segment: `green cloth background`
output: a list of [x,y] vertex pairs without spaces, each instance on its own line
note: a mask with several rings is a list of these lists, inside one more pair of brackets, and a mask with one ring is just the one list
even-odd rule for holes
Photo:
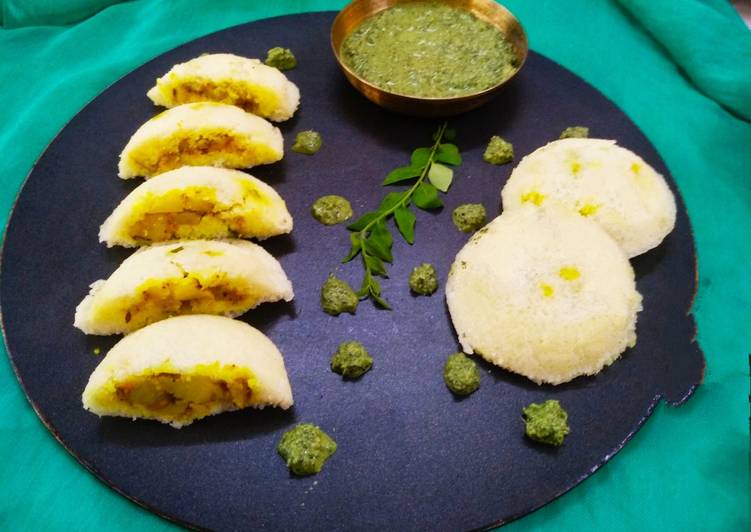
[[[660,404],[645,426],[608,465],[571,492],[507,528],[511,530],[749,530],[749,373],[747,354],[751,349],[751,147],[751,125],[706,96],[723,92],[723,79],[692,84],[685,75],[696,75],[695,67],[677,66],[686,57],[674,43],[657,44],[634,17],[611,0],[509,0],[504,3],[522,20],[533,48],[582,76],[615,102],[640,126],[662,155],[679,186],[692,220],[699,254],[699,291],[694,310],[698,323],[698,338],[707,358],[706,380],[687,404],[677,409]],[[149,59],[184,42],[225,27],[280,14],[341,8],[343,1],[151,0],[136,0],[98,9],[112,2],[73,1],[73,16],[51,20],[65,24],[96,13],[75,25],[15,27],[38,22],[45,13],[58,13],[61,2],[9,0],[2,7],[7,29],[0,29],[0,214],[5,221],[19,187],[38,155],[72,116],[105,87]],[[26,401],[4,356],[0,371],[0,530],[154,530],[175,528],[111,491],[78,465],[46,431]],[[693,17],[694,48],[704,42],[695,18],[698,9],[708,6],[722,18],[706,24],[713,30],[724,28],[738,40],[711,39],[713,56],[722,56],[721,46],[733,46],[728,52],[742,58],[745,41],[730,7],[723,0],[652,2],[671,6],[671,24],[677,27]],[[638,16],[640,1],[619,0]],[[725,73],[739,72],[748,65],[725,65]],[[644,23],[652,31],[660,27],[652,20]]]

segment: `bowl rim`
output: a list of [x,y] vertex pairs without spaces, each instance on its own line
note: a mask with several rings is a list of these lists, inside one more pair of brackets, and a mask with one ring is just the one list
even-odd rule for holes
[[[334,44],[334,31],[345,11],[356,2],[365,0],[350,0],[337,14],[331,26],[329,34],[329,42],[337,63],[345,73],[372,90],[392,96],[414,102],[457,103],[483,97],[496,91],[516,77],[523,67],[529,55],[528,37],[523,26],[517,17],[504,5],[494,0],[481,0],[492,6],[505,12],[518,26],[522,40],[526,45],[518,65],[511,75],[492,86],[477,92],[458,96],[443,97],[411,95],[387,90],[372,83],[356,73],[342,60],[339,49]],[[374,12],[365,17],[359,22],[358,26],[368,19],[400,3],[431,3],[437,0],[397,0],[394,4],[385,6],[384,8]],[[474,15],[469,9],[457,6],[452,6],[469,12]],[[342,37],[342,43],[349,36],[351,32]],[[499,32],[504,34],[498,27],[492,24]]]

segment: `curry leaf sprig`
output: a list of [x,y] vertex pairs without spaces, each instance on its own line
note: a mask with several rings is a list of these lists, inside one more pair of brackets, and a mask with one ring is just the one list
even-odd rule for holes
[[388,192],[376,210],[366,213],[346,228],[350,231],[351,250],[342,262],[347,263],[360,255],[364,271],[363,281],[357,294],[361,299],[372,298],[375,303],[386,310],[392,308],[382,296],[380,284],[376,277],[388,278],[385,264],[393,261],[392,250],[393,238],[387,222],[393,218],[399,233],[409,245],[414,244],[416,216],[409,208],[412,204],[418,208],[429,211],[444,206],[438,192],[447,192],[453,179],[453,169],[446,165],[457,166],[462,160],[457,146],[443,140],[453,140],[455,133],[444,123],[433,135],[433,146],[417,148],[413,151],[409,165],[393,169],[382,182],[384,186],[414,181],[407,189],[397,192]]

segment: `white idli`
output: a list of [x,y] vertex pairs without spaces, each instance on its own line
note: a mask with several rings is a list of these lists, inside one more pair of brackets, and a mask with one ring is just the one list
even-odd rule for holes
[[598,225],[582,217],[559,208],[542,209],[527,206],[504,213],[474,235],[458,254],[450,272],[446,287],[448,308],[463,350],[468,353],[477,353],[490,362],[539,383],[561,384],[581,375],[595,374],[618,358],[626,348],[636,344],[635,324],[642,298],[636,290],[632,267],[617,243]]
[[250,407],[277,406],[287,410],[293,403],[292,394],[282,355],[270,339],[246,323],[218,316],[195,315],[175,317],[148,326],[122,339],[110,350],[91,376],[82,396],[83,407],[100,416],[115,416],[154,419],[178,428],[210,415]]
[[524,157],[512,173],[502,192],[503,211],[508,211],[525,204],[538,206],[559,205],[597,222],[617,241],[628,257],[633,257],[659,245],[674,227],[676,216],[675,200],[664,178],[639,156],[609,140],[586,138],[569,138],[552,142]]

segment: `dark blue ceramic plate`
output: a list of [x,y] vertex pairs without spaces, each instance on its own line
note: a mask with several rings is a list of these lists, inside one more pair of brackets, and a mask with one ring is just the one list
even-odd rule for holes
[[[114,84],[75,117],[43,154],[23,187],[8,227],[3,254],[0,297],[7,347],[19,378],[35,410],[58,440],[88,469],[119,492],[159,514],[183,524],[214,529],[471,529],[506,522],[536,509],[575,486],[614,455],[646,420],[659,399],[681,404],[702,379],[703,356],[694,340],[695,324],[688,314],[696,284],[694,245],[686,210],[680,201],[676,228],[660,247],[634,261],[645,310],[639,315],[638,345],[600,375],[557,387],[541,386],[484,364],[481,389],[465,400],[455,400],[442,382],[442,364],[458,348],[441,290],[430,298],[413,298],[406,287],[409,270],[422,261],[434,262],[444,280],[454,256],[468,238],[453,227],[450,212],[458,204],[481,201],[492,216],[499,212],[499,192],[512,167],[483,164],[481,154],[490,135],[499,134],[513,142],[518,158],[553,139],[568,125],[588,125],[595,136],[616,139],[668,176],[664,163],[638,128],[600,93],[564,69],[533,52],[518,78],[491,104],[450,121],[465,158],[441,213],[418,213],[416,245],[395,244],[395,262],[382,288],[395,311],[379,311],[366,301],[354,316],[328,317],[318,307],[319,288],[331,270],[356,285],[360,280],[360,264],[339,265],[349,246],[346,229],[315,224],[308,213],[313,198],[334,192],[349,197],[358,213],[374,207],[385,191],[380,183],[388,169],[405,164],[413,147],[429,144],[438,122],[393,115],[366,101],[343,80],[330,51],[328,35],[332,12],[270,19],[236,27],[193,41],[154,60]],[[230,52],[257,58],[275,44],[293,48],[300,65],[288,75],[302,89],[302,110],[282,127],[288,147],[295,132],[313,127],[322,133],[325,147],[313,158],[289,152],[282,162],[252,171],[280,191],[295,219],[294,234],[263,243],[279,259],[295,286],[294,303],[266,305],[242,317],[272,338],[284,354],[296,401],[292,411],[246,411],[212,417],[179,431],[154,422],[99,418],[82,410],[79,396],[100,358],[91,353],[96,346],[106,352],[119,338],[87,337],[72,326],[74,310],[93,280],[107,277],[128,253],[97,244],[98,225],[137,183],[116,178],[117,156],[133,131],[158,111],[144,95],[155,79],[175,64],[206,52]],[[320,424],[340,445],[320,475],[306,478],[292,478],[274,449],[283,431],[300,421]],[[569,412],[572,432],[559,450],[538,446],[524,439],[521,407],[548,398],[560,399]],[[374,369],[358,382],[344,382],[328,368],[329,358],[341,340],[363,341],[375,358]]]

